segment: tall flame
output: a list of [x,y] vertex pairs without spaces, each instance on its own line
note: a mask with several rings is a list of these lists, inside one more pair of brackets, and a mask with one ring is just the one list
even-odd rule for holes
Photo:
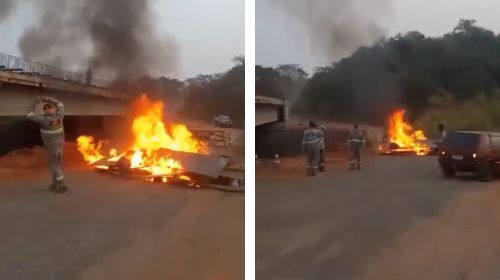
[[[160,149],[166,149],[175,151],[208,154],[207,146],[204,143],[197,140],[185,125],[179,124],[166,125],[163,120],[164,104],[160,101],[151,101],[146,95],[142,95],[134,104],[132,112],[134,116],[131,127],[132,139],[130,146],[126,151],[119,153],[114,148],[110,154],[114,159],[124,156],[130,161],[130,168],[135,168],[143,170],[155,175],[171,175],[182,169],[182,163],[159,153]],[[84,158],[88,163],[92,163],[98,160],[105,158],[101,150],[101,143],[94,143],[94,137],[82,135],[77,139],[78,147]]]
[[153,102],[148,99],[146,95],[142,95],[136,105],[138,116],[133,120],[132,127],[132,131],[134,138],[132,148],[135,150],[146,150],[148,154],[162,148],[178,151],[197,153],[207,153],[206,146],[194,138],[191,132],[183,124],[172,124],[167,131],[163,122],[163,116],[164,104],[160,101]]
[[392,114],[389,121],[389,125],[388,129],[390,142],[397,144],[402,150],[406,150],[413,151],[418,155],[423,155],[427,154],[430,148],[425,142],[427,139],[423,131],[421,130],[414,130],[412,126],[404,120],[405,110],[398,110]]

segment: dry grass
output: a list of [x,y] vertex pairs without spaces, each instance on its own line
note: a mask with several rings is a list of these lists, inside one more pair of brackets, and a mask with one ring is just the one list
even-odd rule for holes
[[481,96],[480,97],[462,102],[456,102],[451,100],[446,102],[441,102],[430,107],[417,121],[417,126],[422,128],[432,136],[436,136],[438,123],[444,123],[448,130],[475,130],[500,131],[500,96],[488,98]]

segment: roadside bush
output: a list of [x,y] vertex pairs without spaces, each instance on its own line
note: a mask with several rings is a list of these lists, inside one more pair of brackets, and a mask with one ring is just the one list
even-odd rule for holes
[[430,102],[431,104],[417,120],[416,123],[417,127],[424,129],[427,133],[430,138],[437,137],[437,126],[441,123],[445,124],[447,130],[485,130],[500,131],[500,95],[495,95],[489,98],[482,94],[474,98],[459,103],[449,98],[446,102]]

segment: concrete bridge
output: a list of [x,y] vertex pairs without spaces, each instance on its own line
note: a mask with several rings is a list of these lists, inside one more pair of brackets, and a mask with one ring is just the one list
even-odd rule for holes
[[255,104],[256,126],[258,126],[275,123],[281,122],[286,124],[288,117],[288,111],[287,104],[286,100],[279,99],[270,97],[256,95],[255,100]]
[[59,100],[65,104],[65,114],[71,116],[117,116],[124,115],[128,107],[128,98],[125,96],[111,90],[101,81],[96,80],[92,83],[87,84],[85,80],[85,75],[68,71],[55,67],[30,61],[26,59],[7,55],[0,53],[0,116],[24,116],[27,108],[32,104],[34,96],[39,95],[51,96]]
[[[34,62],[24,58],[16,57],[0,53],[0,156],[16,149],[27,148],[37,145],[42,145],[38,126],[32,122],[26,119],[27,108],[33,104],[34,96],[41,95],[54,97],[65,104],[65,117],[64,124],[67,141],[74,141],[80,134],[91,134],[101,139],[108,139],[112,137],[120,137],[126,124],[125,115],[129,106],[129,101],[127,97],[111,90],[105,82],[95,79],[88,83],[85,74],[72,72],[52,66]],[[37,108],[35,113],[42,114],[41,108]]]
[[255,128],[256,153],[259,158],[271,158],[278,154],[282,154],[283,152],[289,145],[290,134],[288,130],[288,109],[286,100],[264,96],[256,95],[255,100],[256,127]]

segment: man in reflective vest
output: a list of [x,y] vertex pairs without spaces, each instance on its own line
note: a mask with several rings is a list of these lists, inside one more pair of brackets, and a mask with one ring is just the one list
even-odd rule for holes
[[[50,190],[54,192],[63,192],[67,191],[67,187],[64,184],[64,177],[62,169],[63,145],[64,145],[65,137],[63,125],[64,112],[64,108],[63,104],[54,98],[46,97],[36,97],[32,106],[28,108],[27,118],[37,123],[40,127],[41,137],[48,154],[49,166],[52,173],[53,179]],[[43,109],[45,115],[35,115],[34,111],[37,104],[44,102]]]
[[440,124],[438,125],[439,139],[440,143],[442,143],[446,137],[447,133],[445,129],[445,128],[444,124]]
[[315,176],[317,171],[320,158],[321,142],[322,137],[323,139],[323,133],[317,126],[315,122],[309,122],[309,128],[304,131],[303,142],[303,148],[306,154],[307,176]]
[[351,132],[348,140],[350,144],[352,152],[352,157],[350,163],[350,170],[356,170],[354,169],[360,170],[361,168],[361,150],[365,142],[365,138],[363,132],[359,129],[357,124],[355,124],[352,131]]

